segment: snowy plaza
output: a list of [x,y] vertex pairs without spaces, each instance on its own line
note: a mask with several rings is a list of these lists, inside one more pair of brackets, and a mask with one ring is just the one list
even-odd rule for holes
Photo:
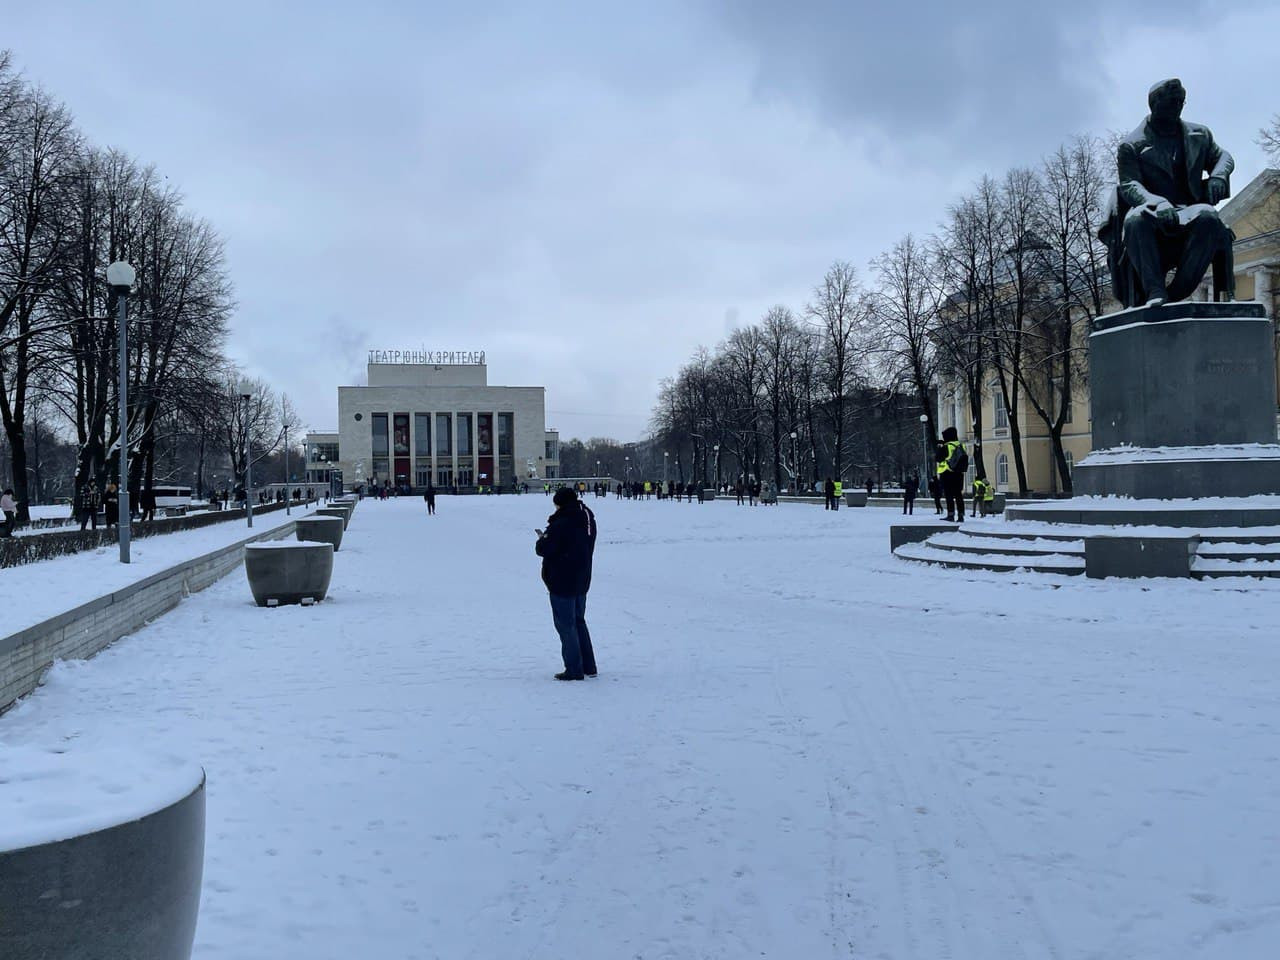
[[[962,573],[907,563],[888,554],[887,529],[897,510],[590,500],[601,527],[588,612],[600,665],[600,679],[557,685],[558,646],[532,543],[552,504],[535,496],[443,498],[433,519],[417,497],[361,504],[336,559],[330,598],[312,607],[255,608],[239,570],[91,660],[57,663],[42,688],[0,718],[0,745],[92,751],[128,746],[190,756],[208,772],[205,878],[194,955],[199,958],[893,958],[1209,957],[1236,960],[1274,956],[1280,917],[1280,773],[1277,626],[1277,582],[1095,581],[1050,575]],[[38,564],[46,595],[93,563],[114,565],[110,552]],[[34,567],[0,574],[7,606],[17,577],[34,575]]]

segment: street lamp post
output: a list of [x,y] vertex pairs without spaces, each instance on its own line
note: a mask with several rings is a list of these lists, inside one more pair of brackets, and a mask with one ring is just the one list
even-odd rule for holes
[[669,457],[669,452],[664,451],[664,467],[663,480],[665,486],[669,479],[668,475]]
[[923,468],[921,476],[921,482],[926,483],[929,478],[929,448],[927,427],[928,421],[928,415],[923,413],[919,417],[922,427],[922,440]]
[[793,464],[792,493],[796,496],[799,492],[798,488],[799,470],[799,466],[797,456],[797,431],[792,430],[790,434],[792,444]]
[[284,442],[284,468],[286,515],[291,515],[291,483],[289,471],[289,457],[288,426],[286,422],[283,426]]
[[128,372],[127,359],[127,299],[136,277],[135,269],[126,262],[116,261],[107,267],[107,283],[116,295],[118,304],[118,338],[119,450],[118,525],[119,559],[121,563],[130,564],[130,515],[128,481],[128,420],[127,387]]
[[244,424],[243,448],[245,467],[244,487],[247,523],[248,528],[253,528],[253,520],[251,486],[251,467],[249,433],[249,412],[252,395],[252,388],[248,381],[242,381],[240,385],[240,397],[244,402]]
[[629,483],[629,475],[630,467],[629,463],[630,459],[629,455],[624,457],[625,465],[625,477],[627,482]]
[[600,471],[601,461],[597,458],[596,465],[596,478],[599,479],[600,475]]
[[717,443],[713,445],[714,457],[714,481],[716,489],[718,490],[720,481],[719,468],[718,464],[719,460],[719,455],[720,445]]

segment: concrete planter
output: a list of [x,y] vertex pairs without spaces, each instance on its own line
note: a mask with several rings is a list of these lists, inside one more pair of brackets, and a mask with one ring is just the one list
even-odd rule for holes
[[853,491],[844,493],[845,504],[849,507],[866,507],[868,504],[868,494],[864,491]]
[[300,542],[307,542],[328,543],[332,545],[335,553],[340,547],[345,527],[341,517],[317,516],[300,518],[296,523],[296,539]]
[[315,511],[315,515],[320,516],[338,517],[343,520],[344,531],[349,524],[351,512],[341,507],[333,506],[319,508]]
[[332,543],[324,543],[275,541],[276,542],[248,544],[245,549],[245,571],[254,599],[258,606],[267,606],[272,602],[279,604],[300,603],[306,600],[322,601],[325,597],[331,581],[334,549]]
[[[191,954],[200,901],[205,833],[205,781],[199,766],[173,768],[148,781],[154,770],[142,771],[142,782],[126,762],[104,770],[107,758],[96,754],[97,777],[79,777],[65,768],[76,763],[70,754],[44,754],[44,769],[20,771],[11,788],[28,793],[16,804],[6,799],[6,823],[0,833],[0,957],[11,960],[187,960]],[[36,811],[25,819],[11,809],[23,799]],[[36,842],[5,850],[14,836]],[[60,811],[57,817],[48,816],[49,804]]]

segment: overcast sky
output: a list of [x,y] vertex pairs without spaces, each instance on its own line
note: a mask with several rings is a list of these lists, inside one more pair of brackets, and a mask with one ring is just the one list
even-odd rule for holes
[[1280,107],[1280,5],[1273,2],[888,2],[485,3],[349,2],[49,2],[5,6],[1,39],[25,74],[67,102],[87,136],[154,164],[225,237],[239,305],[228,346],[237,362],[291,396],[313,429],[336,426],[336,386],[364,382],[367,349],[485,349],[491,384],[547,386],[548,423],[569,436],[642,437],[658,385],[692,353],[780,302],[798,309],[833,259],[865,264],[903,234],[931,232],[950,203],[980,176],[1035,161],[1074,133],[1131,130],[1143,118],[1150,84],[1179,75],[1189,90],[1185,118],[1207,123],[1237,161],[1237,190],[1264,166],[1255,133]]

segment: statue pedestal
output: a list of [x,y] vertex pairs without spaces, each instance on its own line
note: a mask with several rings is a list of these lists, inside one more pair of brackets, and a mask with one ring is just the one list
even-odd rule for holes
[[1157,499],[1248,496],[1280,493],[1280,446],[1277,442],[1274,328],[1260,304],[1184,302],[1160,307],[1131,309],[1100,318],[1090,339],[1090,375],[1094,453],[1077,465],[1072,484],[1077,494]]
[[1276,400],[1274,328],[1260,303],[1183,303],[1159,307],[1131,309],[1100,318],[1090,339],[1090,375],[1093,449],[1104,450],[1125,445],[1142,448],[1276,442]]

